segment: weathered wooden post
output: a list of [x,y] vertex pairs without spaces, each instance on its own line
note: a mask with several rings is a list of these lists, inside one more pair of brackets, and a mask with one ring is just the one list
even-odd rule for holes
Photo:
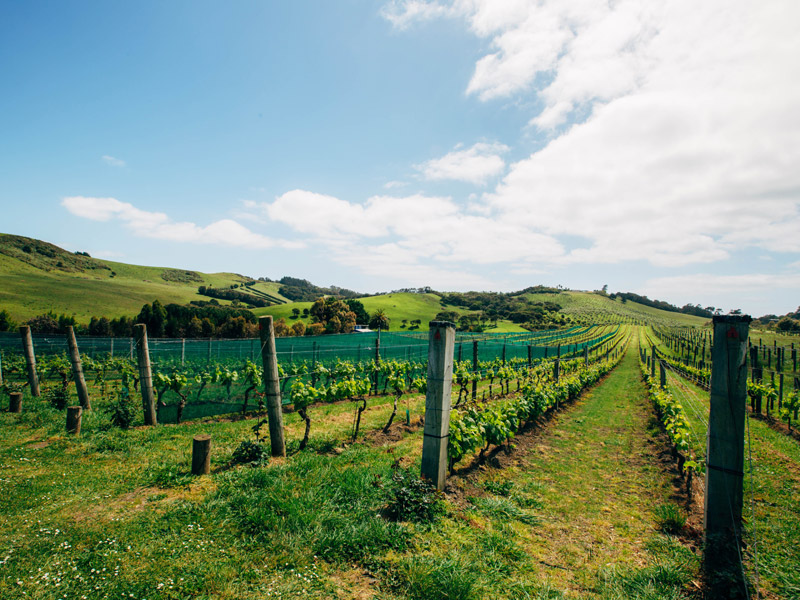
[[[381,357],[380,356],[380,333],[381,329],[379,326],[377,335],[375,341],[375,348],[374,363],[377,368],[380,364]],[[379,371],[376,367],[375,374],[375,394],[377,395],[379,391]]]
[[286,456],[281,400],[280,384],[274,332],[273,319],[271,315],[259,317],[260,337],[261,341],[265,391],[269,430],[272,456]]
[[207,364],[210,364],[212,355],[212,338],[210,337],[208,338],[207,351]]
[[704,517],[705,541],[704,559],[707,573],[711,574],[712,591],[725,594],[725,598],[736,597],[729,595],[731,589],[742,597],[746,594],[746,586],[739,562],[743,497],[744,440],[747,372],[747,341],[750,316],[713,316],[714,334],[712,353],[712,371],[708,427]]
[[82,417],[82,412],[83,410],[81,406],[71,406],[67,408],[66,423],[66,431],[77,436],[80,434]]
[[183,337],[181,340],[181,365],[184,366],[185,362],[185,345],[186,341]]
[[556,358],[554,361],[553,370],[553,381],[558,382],[560,378],[560,358]]
[[588,346],[584,346],[584,365],[588,367],[589,361],[589,350]]
[[[316,387],[317,380],[316,357],[317,357],[316,346],[317,346],[316,341],[312,341],[312,355],[311,368],[312,370],[311,375],[312,387]],[[262,349],[262,359],[263,357],[263,348]],[[263,340],[261,345],[263,346]]]
[[72,369],[73,379],[74,379],[77,393],[81,407],[86,410],[91,410],[90,400],[82,368],[82,363],[73,327],[67,325],[66,333]]
[[36,370],[36,366],[34,348],[30,328],[29,326],[21,326],[19,329],[22,340],[24,354],[26,359],[27,375],[32,397],[40,397],[40,390],[38,376]]
[[[478,372],[478,366],[479,362],[478,359],[479,354],[478,349],[478,341],[474,339],[473,344],[473,361],[472,368],[473,374]],[[478,383],[476,379],[472,381],[472,398],[474,401],[477,397],[477,389]]]
[[454,352],[455,327],[452,323],[444,321],[432,321],[429,325],[429,341],[426,406],[421,471],[421,475],[441,491],[444,487],[446,480],[447,460]]
[[211,436],[206,434],[200,434],[193,437],[192,454],[192,461],[191,474],[198,476],[210,473],[210,460]]
[[529,369],[532,365],[532,348],[531,344],[527,344],[527,360]]
[[660,381],[660,385],[662,389],[666,389],[667,385],[666,369],[664,364],[664,360],[660,360],[659,363]]
[[152,374],[149,351],[147,333],[145,324],[136,324],[134,327],[134,335],[136,343],[141,395],[143,404],[144,421],[145,425],[157,425],[157,418],[155,396],[153,391]]
[[22,413],[22,401],[23,393],[15,392],[10,394],[9,407],[9,412],[14,413]]

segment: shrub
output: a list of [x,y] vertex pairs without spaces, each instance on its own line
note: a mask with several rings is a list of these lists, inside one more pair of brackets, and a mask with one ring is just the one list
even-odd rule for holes
[[109,415],[112,425],[122,429],[128,429],[132,424],[134,420],[136,411],[135,403],[131,397],[127,387],[123,387],[114,389],[111,396],[111,402],[104,411]]
[[53,407],[58,410],[64,410],[67,406],[69,402],[69,389],[59,385],[59,386],[50,387],[42,389],[42,395],[49,403]]
[[399,521],[431,522],[435,520],[446,511],[442,498],[442,494],[426,481],[421,479],[409,471],[397,470],[392,476],[392,484],[389,490],[389,501],[386,512],[388,518]]
[[232,457],[232,462],[236,464],[260,464],[268,461],[269,457],[269,451],[263,444],[256,442],[245,440],[234,451]]

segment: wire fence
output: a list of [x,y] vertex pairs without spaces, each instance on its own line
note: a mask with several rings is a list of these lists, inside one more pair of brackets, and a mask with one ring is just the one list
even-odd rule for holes
[[[331,362],[337,359],[357,362],[374,359],[378,345],[381,360],[427,360],[428,332],[364,332],[347,334],[276,338],[276,350],[280,364],[293,364],[299,362]],[[590,327],[574,327],[570,329],[515,333],[457,333],[455,351],[457,360],[473,359],[473,343],[478,342],[478,360],[485,361],[503,356],[507,359],[526,358],[537,359],[579,353],[587,346],[595,345],[613,337],[618,328],[602,328],[610,330],[598,336],[599,329]],[[156,365],[168,363],[237,361],[258,360],[261,355],[260,342],[257,338],[241,339],[191,339],[149,338],[148,342],[152,363]],[[93,358],[116,357],[135,359],[135,338],[94,337],[80,336],[77,340],[81,353]],[[64,353],[68,351],[66,336],[62,334],[32,334],[36,356]],[[21,337],[14,332],[1,332],[0,337],[0,349],[4,354],[23,352]]]

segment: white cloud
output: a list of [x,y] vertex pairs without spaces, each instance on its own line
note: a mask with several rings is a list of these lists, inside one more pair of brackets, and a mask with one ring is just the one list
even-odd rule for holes
[[[564,249],[555,239],[509,221],[498,220],[482,215],[470,214],[449,198],[417,195],[403,197],[375,196],[360,204],[304,190],[293,190],[264,205],[263,210],[268,217],[326,246],[333,260],[371,274],[379,270],[402,279],[401,274],[415,274],[413,280],[421,285],[425,280],[416,276],[422,273],[450,273],[444,280],[456,282],[455,274],[463,283],[486,284],[485,278],[469,274],[466,265],[488,265],[512,260],[530,264],[540,261],[553,262],[564,255]],[[438,274],[437,285],[445,285]]]
[[509,147],[499,143],[489,143],[482,142],[474,144],[471,148],[461,150],[459,146],[451,152],[439,158],[428,161],[415,167],[429,180],[451,180],[462,181],[478,185],[485,184],[488,179],[502,174],[505,170],[505,162],[500,155],[508,151]]
[[126,163],[124,160],[116,158],[112,156],[108,155],[103,155],[101,158],[107,165],[117,167],[125,167]]
[[392,0],[383,7],[381,12],[382,16],[389,21],[398,29],[405,29],[417,22],[429,21],[438,18],[454,14],[454,10],[437,2],[427,2],[423,0]]
[[77,216],[97,221],[106,222],[116,219],[121,221],[138,236],[180,242],[187,242],[263,249],[277,247],[295,248],[302,247],[301,243],[272,239],[253,232],[235,221],[228,219],[217,221],[206,226],[199,226],[190,222],[174,222],[164,213],[143,211],[130,204],[112,198],[78,197],[65,197],[61,203],[68,211]]
[[408,185],[406,182],[395,180],[388,182],[384,184],[383,188],[388,190],[392,189],[396,189],[404,187]]
[[546,0],[532,1],[455,0],[448,3],[393,3],[394,14],[406,26],[421,18],[462,17],[476,36],[487,40],[491,48],[477,62],[466,91],[487,102],[499,98],[536,96],[541,110],[530,122],[553,137],[543,149],[512,165],[496,189],[482,198],[493,221],[513,223],[547,236],[574,236],[585,239],[588,246],[557,258],[557,262],[610,263],[642,259],[662,267],[726,260],[735,249],[749,246],[777,253],[800,253],[800,111],[800,36],[796,35],[800,4],[790,1],[709,0],[705,2],[620,0],[616,2]]

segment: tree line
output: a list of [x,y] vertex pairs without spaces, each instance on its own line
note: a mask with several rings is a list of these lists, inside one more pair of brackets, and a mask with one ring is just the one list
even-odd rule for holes
[[[92,317],[88,323],[78,323],[74,316],[49,312],[35,317],[21,324],[28,325],[33,333],[44,334],[63,334],[70,325],[77,334],[101,337],[132,337],[135,324],[142,323],[146,325],[149,336],[155,338],[253,338],[259,335],[257,317],[248,309],[231,306],[223,306],[213,299],[209,301],[193,301],[187,305],[172,304],[163,305],[157,300],[143,306],[138,315],[134,317],[123,316],[110,319],[106,317]],[[296,309],[292,317],[296,322],[291,324],[282,318],[275,321],[275,331],[278,336],[294,336],[351,333],[357,324],[368,325],[372,329],[388,329],[390,321],[382,308],[369,315],[360,301],[353,299],[342,300],[330,296],[325,298],[318,298],[311,308],[306,310],[313,322],[308,326],[298,319],[301,310]],[[18,326],[6,310],[0,310],[0,331],[15,331]]]

